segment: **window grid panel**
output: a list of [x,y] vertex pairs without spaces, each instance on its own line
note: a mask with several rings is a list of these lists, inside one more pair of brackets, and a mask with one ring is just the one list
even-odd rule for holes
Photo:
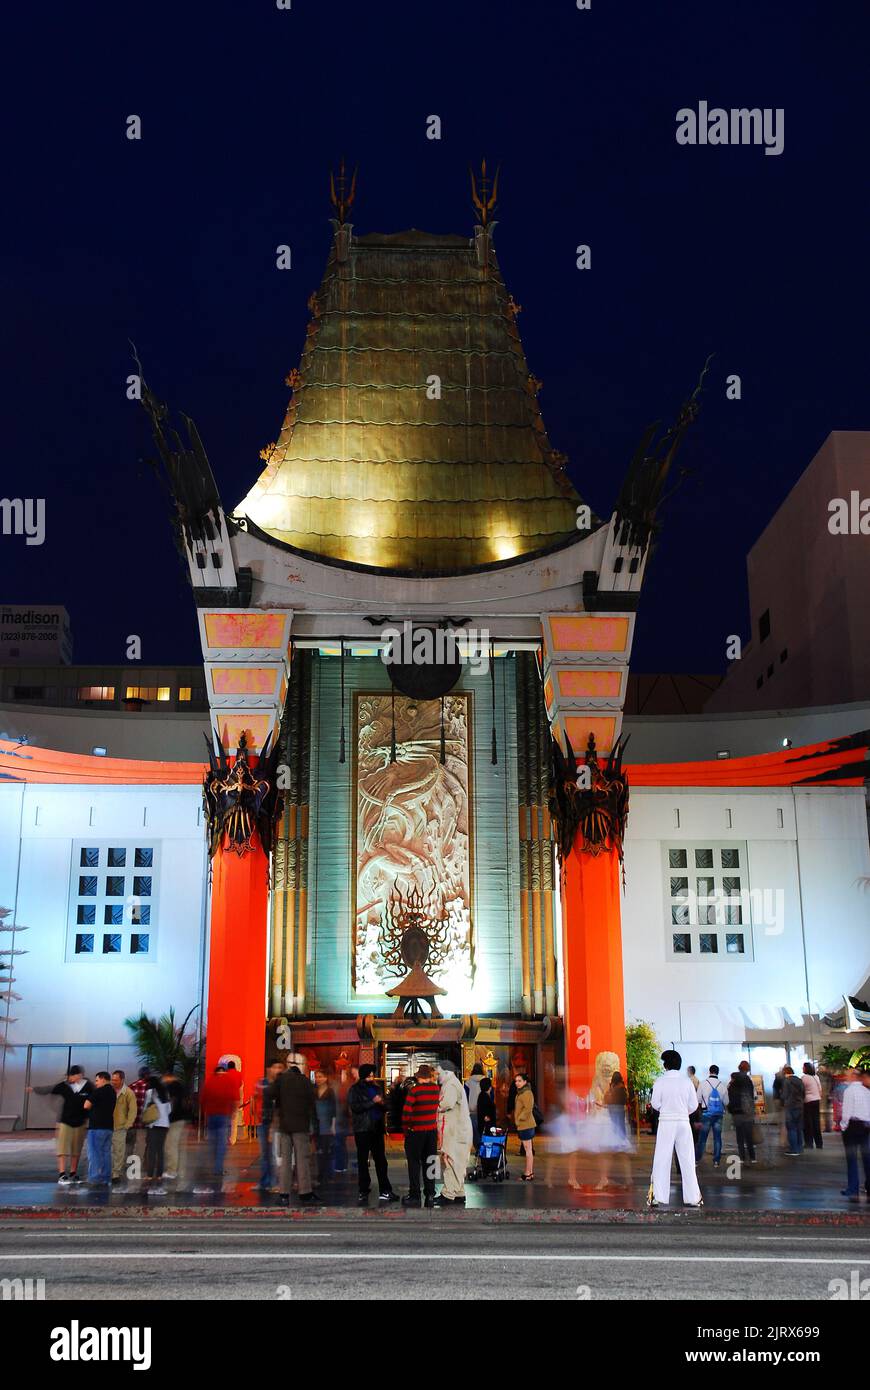
[[[739,957],[744,960],[753,959],[749,905],[746,845],[741,843],[698,842],[663,845],[665,876],[667,938],[666,953],[670,960],[703,955],[709,960]],[[725,928],[744,927],[742,932],[726,932]],[[676,868],[695,873],[673,873]],[[685,928],[680,932],[673,931],[675,927]]]
[[[137,841],[73,842],[67,931],[66,960],[70,962],[86,959],[92,965],[104,960],[123,961],[136,957],[138,962],[156,961],[156,935],[159,882],[159,844]],[[98,935],[91,931],[81,931],[82,927],[95,927],[99,922],[103,929]]]

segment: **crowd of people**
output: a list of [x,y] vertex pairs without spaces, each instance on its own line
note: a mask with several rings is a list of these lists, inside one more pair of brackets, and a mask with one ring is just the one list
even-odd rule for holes
[[[506,1139],[508,1126],[515,1128],[526,1183],[535,1177],[535,1140],[544,1120],[527,1073],[517,1070],[502,1101],[506,1116],[500,1122],[493,1081],[479,1062],[464,1083],[452,1061],[420,1065],[412,1078],[401,1071],[387,1091],[370,1063],[351,1068],[339,1080],[318,1069],[309,1080],[304,1057],[292,1055],[271,1063],[254,1088],[253,1129],[259,1141],[259,1189],[289,1206],[294,1192],[300,1204],[321,1203],[320,1188],[349,1172],[349,1141],[353,1143],[359,1204],[368,1205],[374,1188],[378,1204],[433,1207],[464,1206],[466,1180],[481,1173],[479,1158],[495,1137]],[[92,1081],[75,1065],[63,1081],[31,1090],[58,1097],[57,1164],[59,1186],[81,1185],[80,1162],[86,1144],[88,1187],[136,1184],[143,1194],[164,1195],[170,1182],[179,1190],[192,1184],[184,1138],[196,1109],[184,1081],[171,1070],[158,1076],[145,1066],[129,1084],[123,1070],[97,1072]],[[757,1160],[757,1106],[755,1084],[746,1060],[725,1080],[713,1063],[702,1080],[691,1065],[683,1072],[681,1055],[671,1049],[662,1054],[663,1073],[654,1083],[649,1112],[656,1141],[647,1203],[653,1207],[669,1203],[673,1157],[678,1161],[685,1205],[703,1205],[697,1173],[711,1144],[713,1168],[722,1164],[724,1123],[731,1119],[739,1161],[753,1166]],[[630,1190],[630,1157],[637,1145],[627,1121],[628,1095],[615,1053],[601,1052],[590,1091],[582,1098],[569,1088],[545,1126],[553,1152],[568,1155],[568,1183],[573,1189],[598,1192]],[[224,1059],[204,1081],[199,1091],[198,1109],[207,1142],[207,1172],[199,1171],[193,1191],[207,1193],[222,1189],[228,1146],[236,1139],[245,1084],[236,1062]],[[855,1068],[836,1080],[830,1095],[834,1127],[842,1134],[847,1174],[843,1197],[858,1202],[862,1164],[865,1193],[870,1197],[870,1070]],[[805,1062],[801,1076],[785,1065],[774,1079],[773,1094],[781,1114],[787,1159],[823,1147],[821,1082],[812,1063]],[[406,1193],[399,1198],[391,1183],[386,1146],[388,1133],[402,1136],[408,1179]],[[579,1157],[590,1156],[597,1181],[584,1187],[577,1178]]]

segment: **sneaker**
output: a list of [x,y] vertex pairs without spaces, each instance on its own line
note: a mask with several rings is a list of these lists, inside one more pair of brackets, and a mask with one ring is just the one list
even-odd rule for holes
[[357,1203],[359,1205],[368,1205],[370,1193],[366,1192],[362,1192],[358,1194]]
[[784,1156],[800,1156],[800,1153],[797,1151],[786,1150]]
[[419,1208],[421,1204],[421,1200],[419,1196],[409,1194],[401,1197],[401,1204],[405,1207],[412,1207]]
[[167,1180],[176,1180],[178,1176],[178,1173],[173,1171],[165,1171],[163,1177]]
[[436,1199],[434,1197],[430,1197],[426,1196],[423,1204],[425,1208],[429,1209],[434,1208]]
[[57,1185],[64,1186],[69,1186],[71,1182],[70,1176],[64,1172],[59,1175],[57,1179]]
[[72,1185],[80,1186],[82,1182],[81,1178],[77,1173],[69,1175],[69,1183]]
[[167,1195],[167,1189],[159,1184],[146,1189],[148,1195]]
[[392,1191],[379,1194],[379,1201],[385,1203],[391,1203],[399,1201],[398,1194]]
[[699,1208],[705,1205],[702,1197],[698,1202],[694,1203],[685,1203],[686,1206],[693,1208]]
[[447,1197],[441,1194],[431,1200],[434,1207],[448,1207],[454,1205],[454,1200]]
[[290,1195],[287,1193],[280,1193],[278,1199],[278,1204],[283,1207],[289,1207],[290,1203]]
[[323,1205],[323,1200],[318,1192],[313,1191],[303,1194],[299,1194],[298,1199],[300,1203],[314,1205]]
[[209,1186],[195,1186],[192,1190],[195,1195],[212,1195],[214,1192],[214,1188]]
[[714,1160],[713,1163],[713,1167],[717,1169],[720,1165],[720,1160]]

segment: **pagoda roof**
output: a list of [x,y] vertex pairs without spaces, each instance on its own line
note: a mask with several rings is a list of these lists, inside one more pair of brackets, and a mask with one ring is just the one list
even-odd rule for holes
[[[261,532],[293,548],[332,561],[412,574],[455,573],[482,565],[504,564],[579,540],[575,510],[581,500],[566,475],[564,457],[551,449],[537,401],[538,384],[530,375],[516,326],[517,310],[504,285],[493,250],[490,229],[479,227],[475,236],[435,235],[417,230],[355,237],[350,226],[338,226],[321,287],[310,303],[312,315],[284,426],[259,478],[233,514],[248,517]],[[432,377],[440,378],[440,399],[429,397]]]

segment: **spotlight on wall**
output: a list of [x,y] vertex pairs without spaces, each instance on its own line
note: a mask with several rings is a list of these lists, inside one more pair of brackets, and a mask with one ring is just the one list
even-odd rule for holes
[[107,756],[107,748],[100,746],[96,746],[92,748],[92,754],[96,756]]
[[718,750],[716,755],[718,759],[726,759],[730,758],[730,750]]
[[792,741],[788,737],[782,738],[782,747],[787,749],[792,747]]

